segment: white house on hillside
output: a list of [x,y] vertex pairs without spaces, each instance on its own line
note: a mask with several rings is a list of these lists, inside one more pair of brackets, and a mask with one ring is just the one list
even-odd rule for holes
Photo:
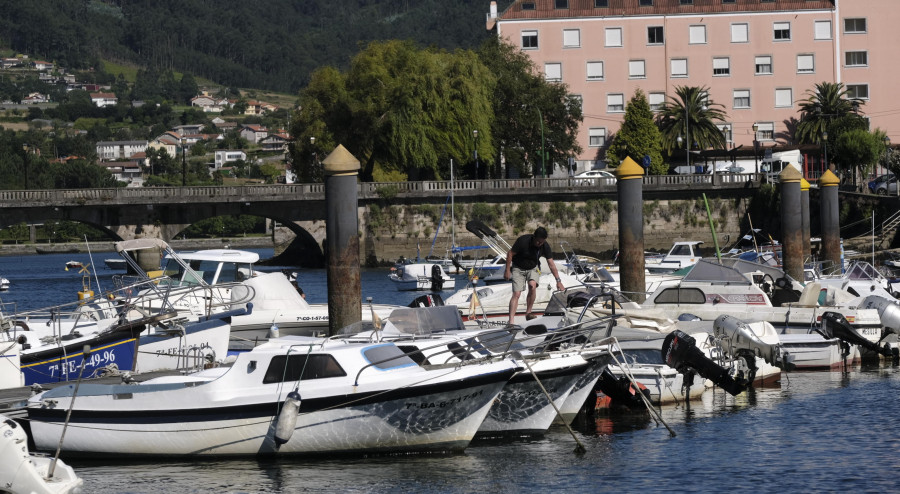
[[112,106],[116,105],[118,101],[116,95],[113,93],[96,92],[98,93],[92,93],[90,94],[92,102],[97,106],[100,107]]
[[127,159],[131,158],[138,153],[145,153],[148,147],[148,141],[145,140],[141,141],[101,141],[96,143],[96,152],[99,159],[105,161]]
[[253,124],[246,124],[241,127],[240,135],[248,141],[254,143],[258,143],[268,135],[268,130],[264,126]]
[[215,161],[214,170],[219,170],[228,163],[238,161],[246,161],[247,157],[246,153],[240,150],[217,150],[215,153]]

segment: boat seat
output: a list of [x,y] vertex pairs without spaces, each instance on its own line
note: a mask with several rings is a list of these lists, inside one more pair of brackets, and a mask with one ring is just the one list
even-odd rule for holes
[[816,282],[811,282],[806,285],[801,293],[798,301],[791,305],[802,307],[815,307],[819,305],[819,298],[821,290],[821,284]]

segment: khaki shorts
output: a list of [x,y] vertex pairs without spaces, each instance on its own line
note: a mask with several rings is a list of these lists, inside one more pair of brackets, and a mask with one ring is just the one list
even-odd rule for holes
[[517,267],[513,266],[511,275],[513,292],[522,292],[526,289],[528,282],[533,280],[538,284],[540,276],[538,269],[536,268],[529,270],[523,270]]

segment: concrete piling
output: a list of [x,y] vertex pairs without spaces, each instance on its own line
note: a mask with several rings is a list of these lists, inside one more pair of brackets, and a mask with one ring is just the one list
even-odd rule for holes
[[618,201],[619,260],[620,268],[620,290],[633,301],[640,303],[645,300],[646,292],[643,223],[643,205],[642,192],[644,169],[629,157],[628,156],[616,170]]
[[797,280],[803,281],[804,253],[802,235],[802,216],[801,185],[802,175],[794,166],[787,166],[779,175],[781,186],[781,216],[783,255],[783,268],[786,274]]
[[841,265],[840,229],[839,220],[839,199],[838,192],[840,181],[836,175],[830,170],[826,170],[818,181],[820,193],[820,210],[822,237],[822,260],[831,263],[831,268],[840,269]]
[[326,232],[325,244],[329,321],[329,335],[336,335],[341,328],[360,321],[362,311],[359,249],[357,179],[361,163],[340,144],[323,161],[325,176]]

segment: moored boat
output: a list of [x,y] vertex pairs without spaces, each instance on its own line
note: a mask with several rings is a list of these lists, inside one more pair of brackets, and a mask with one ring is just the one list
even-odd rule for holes
[[30,398],[27,410],[37,448],[45,450],[56,447],[68,407],[72,409],[63,450],[72,453],[121,456],[265,455],[460,451],[468,445],[498,394],[520,365],[511,360],[473,365],[418,366],[392,343],[325,345],[324,340],[296,337],[273,339],[239,356],[231,367],[206,370],[192,374],[153,379],[140,384],[124,385],[82,384],[73,404],[73,385],[62,386]]

